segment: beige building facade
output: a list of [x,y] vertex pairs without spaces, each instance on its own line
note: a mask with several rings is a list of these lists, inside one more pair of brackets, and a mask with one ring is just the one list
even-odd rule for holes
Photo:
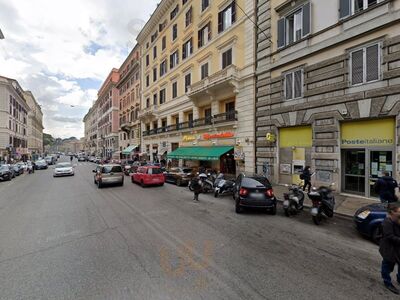
[[334,1],[314,0],[302,1],[264,0],[258,2],[259,15],[258,24],[261,29],[258,33],[257,56],[258,67],[257,71],[256,128],[257,142],[256,147],[257,169],[266,173],[277,183],[298,183],[301,170],[308,165],[315,171],[312,181],[316,186],[334,183],[339,192],[375,198],[374,183],[386,172],[399,179],[399,133],[398,129],[400,101],[400,34],[399,30],[400,0],[371,1],[341,0]]
[[121,155],[121,158],[127,158],[138,157],[140,151],[141,135],[141,126],[139,118],[140,106],[141,103],[140,98],[141,93],[140,78],[140,48],[137,44],[133,49],[128,56],[119,69],[120,77],[117,85],[119,100],[119,151]]
[[43,152],[43,114],[40,106],[37,102],[33,95],[31,91],[23,91],[24,97],[30,109],[28,113],[28,127],[27,125],[28,133],[28,151],[30,156],[34,158],[39,157]]
[[83,120],[84,124],[84,141],[83,141],[85,153],[89,155],[97,155],[98,153],[98,113],[96,105],[95,104],[90,108],[88,112],[85,116]]
[[251,19],[255,20],[255,12],[254,1],[241,0],[233,1],[186,1],[162,0],[137,38],[141,48],[142,109],[139,116],[142,123],[142,151],[147,159],[153,161],[172,160],[174,164],[184,164],[188,166],[203,166],[229,173],[236,173],[242,171],[253,172],[255,164],[254,157],[254,80],[254,26]]

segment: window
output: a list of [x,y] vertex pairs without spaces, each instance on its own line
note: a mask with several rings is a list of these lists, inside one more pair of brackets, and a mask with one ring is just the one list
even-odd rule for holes
[[153,94],[153,105],[156,106],[157,106],[158,103],[157,98],[157,93]]
[[149,108],[150,106],[150,98],[147,98],[146,101],[146,108]]
[[232,49],[230,49],[222,53],[222,67],[223,69],[231,65],[232,63]]
[[182,5],[185,5],[186,4],[188,0],[182,0]]
[[285,99],[288,100],[294,99],[302,97],[303,93],[303,70],[298,70],[288,73],[286,73],[284,77],[284,87]]
[[278,20],[278,48],[280,48],[291,44],[301,39],[310,34],[311,28],[311,6],[309,2],[294,12]]
[[164,60],[160,65],[160,77],[166,74],[167,72],[167,60]]
[[179,54],[178,50],[176,51],[172,54],[170,56],[170,69],[174,68],[179,62]]
[[193,47],[192,38],[190,38],[187,42],[183,44],[182,49],[182,59],[184,59],[190,56],[193,52]]
[[176,81],[172,83],[172,97],[173,99],[177,97],[177,81]]
[[167,21],[165,20],[164,22],[159,24],[159,32],[162,32],[163,30],[166,26]]
[[351,79],[352,85],[355,85],[369,82],[379,80],[380,74],[380,44],[374,44],[351,52]]
[[166,46],[166,37],[165,35],[162,39],[162,50],[165,50]]
[[177,14],[178,14],[179,10],[179,5],[178,5],[171,11],[170,16],[171,21],[173,19],[174,19]]
[[159,93],[160,95],[159,97],[160,105],[164,103],[165,103],[166,97],[166,92],[165,88],[159,91],[161,92]]
[[203,12],[208,6],[209,8],[209,0],[202,0],[201,3],[201,8]]
[[187,11],[185,15],[185,26],[188,27],[192,22],[192,7],[190,7]]
[[149,87],[150,83],[150,79],[149,75],[146,75],[146,87]]
[[208,62],[204,64],[201,67],[201,79],[203,79],[207,77],[208,77]]
[[340,0],[340,19],[350,16],[374,6],[375,5],[384,0]]
[[151,34],[151,42],[154,42],[156,39],[158,35],[158,34],[157,30],[152,36]]
[[154,46],[153,49],[153,58],[154,60],[157,56],[157,46]]
[[189,86],[190,88],[191,82],[191,73],[189,73],[185,75],[185,93],[187,93]]
[[154,83],[157,79],[157,68],[155,68],[157,67],[153,68],[153,81]]
[[209,108],[205,108],[204,111],[205,123],[207,124],[211,124],[212,120],[212,111],[210,107]]
[[175,41],[176,37],[177,39],[178,31],[177,24],[174,24],[172,28],[172,41]]
[[218,14],[218,31],[219,33],[225,30],[231,26],[236,20],[236,10],[235,1],[233,1],[233,2]]
[[211,39],[211,22],[210,22],[198,31],[198,46],[199,48],[207,44]]

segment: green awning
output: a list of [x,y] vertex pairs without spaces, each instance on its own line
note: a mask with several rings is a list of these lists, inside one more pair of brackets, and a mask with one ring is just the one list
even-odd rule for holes
[[139,146],[135,145],[132,145],[130,146],[129,146],[122,151],[122,154],[125,155],[130,155],[133,150]]
[[172,152],[167,155],[168,158],[173,159],[177,159],[200,160],[219,160],[220,156],[234,149],[232,146],[215,146],[213,147],[183,147],[179,148]]

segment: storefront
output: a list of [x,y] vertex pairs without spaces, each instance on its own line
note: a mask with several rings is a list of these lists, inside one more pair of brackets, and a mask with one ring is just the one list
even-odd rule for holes
[[293,183],[297,184],[301,181],[300,176],[305,166],[311,166],[312,135],[312,126],[297,126],[295,127],[280,128],[279,133],[279,182],[284,183]]
[[131,145],[122,150],[121,154],[121,158],[132,159],[133,159],[137,160],[139,156],[139,146],[137,145]]
[[341,149],[342,171],[342,191],[348,193],[356,194],[368,197],[377,197],[374,191],[374,184],[382,174],[386,171],[394,176],[396,167],[395,162],[395,118],[388,118],[382,119],[361,121],[345,122],[341,124]]

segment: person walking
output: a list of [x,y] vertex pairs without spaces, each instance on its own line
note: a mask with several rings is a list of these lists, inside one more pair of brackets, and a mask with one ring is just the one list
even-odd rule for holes
[[193,180],[191,182],[191,187],[193,191],[194,195],[193,201],[199,201],[199,194],[201,193],[202,189],[202,181],[200,175],[199,177],[193,178]]
[[398,188],[398,184],[396,180],[395,180],[390,176],[389,172],[385,171],[384,173],[383,171],[383,176],[379,178],[375,184],[374,188],[376,193],[379,195],[380,200],[382,203],[386,202],[390,203],[398,201],[395,191],[396,188]]
[[303,192],[304,190],[305,192],[306,187],[308,187],[308,192],[310,192],[311,188],[311,175],[310,166],[306,166],[303,171],[300,177],[300,179],[304,180]]
[[71,154],[70,159],[71,164],[73,160],[73,156]]
[[385,287],[392,292],[399,295],[399,291],[392,283],[390,275],[394,270],[396,264],[398,269],[397,274],[397,281],[400,285],[400,271],[399,267],[400,259],[400,206],[397,202],[395,203],[389,203],[387,208],[388,214],[387,218],[383,221],[382,226],[382,238],[380,242],[380,246],[379,251],[383,259],[381,267],[381,274]]

